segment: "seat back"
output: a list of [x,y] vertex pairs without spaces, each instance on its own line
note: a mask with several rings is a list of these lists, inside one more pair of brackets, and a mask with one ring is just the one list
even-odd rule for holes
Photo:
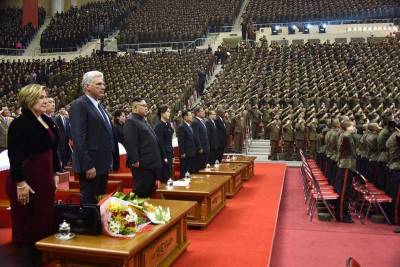
[[346,267],[361,267],[361,266],[354,258],[350,257],[349,257],[346,262]]

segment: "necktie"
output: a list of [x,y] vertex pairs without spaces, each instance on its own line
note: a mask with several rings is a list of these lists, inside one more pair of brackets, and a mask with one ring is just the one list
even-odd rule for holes
[[191,133],[192,134],[193,134],[193,130],[191,126],[191,125],[188,124],[188,127]]
[[99,109],[102,116],[106,124],[107,129],[110,136],[111,140],[113,140],[113,137],[111,125],[107,116],[101,104],[98,104]]

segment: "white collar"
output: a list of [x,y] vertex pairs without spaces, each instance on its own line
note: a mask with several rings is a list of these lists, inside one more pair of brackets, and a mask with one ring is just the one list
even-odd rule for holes
[[86,95],[96,108],[97,106],[98,108],[99,101],[90,96],[91,95],[86,94]]

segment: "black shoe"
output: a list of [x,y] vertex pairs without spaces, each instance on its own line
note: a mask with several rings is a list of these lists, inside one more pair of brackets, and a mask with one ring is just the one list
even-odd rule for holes
[[397,227],[394,231],[394,233],[400,233],[400,226],[398,229]]

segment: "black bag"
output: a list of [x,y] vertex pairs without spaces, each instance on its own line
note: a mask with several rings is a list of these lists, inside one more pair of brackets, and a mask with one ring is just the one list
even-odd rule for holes
[[100,208],[97,204],[72,204],[72,198],[74,195],[69,196],[69,203],[64,204],[60,202],[55,204],[54,216],[55,214],[54,223],[55,231],[58,232],[59,226],[64,220],[69,223],[71,228],[71,232],[76,234],[91,235],[97,235],[101,234],[102,230]]

